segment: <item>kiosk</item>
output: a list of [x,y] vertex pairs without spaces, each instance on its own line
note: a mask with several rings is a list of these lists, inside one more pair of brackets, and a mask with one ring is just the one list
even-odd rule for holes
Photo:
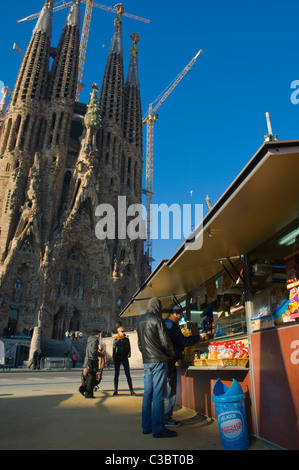
[[[299,278],[298,269],[299,239],[298,234],[299,188],[297,175],[299,166],[299,141],[277,141],[264,143],[235,180],[204,218],[202,222],[169,260],[163,260],[136,293],[122,312],[121,316],[141,315],[145,313],[148,299],[154,297],[160,298],[165,316],[175,302],[181,303],[185,309],[187,320],[201,328],[205,327],[204,322],[208,310],[210,318],[209,340],[191,351],[186,351],[186,361],[177,367],[178,379],[177,403],[216,419],[215,407],[212,398],[213,388],[218,378],[229,387],[235,378],[244,391],[249,433],[285,449],[299,449],[299,322]],[[248,360],[245,365],[239,362],[203,362],[202,356],[208,358],[211,344],[222,343],[241,344],[248,349]]]

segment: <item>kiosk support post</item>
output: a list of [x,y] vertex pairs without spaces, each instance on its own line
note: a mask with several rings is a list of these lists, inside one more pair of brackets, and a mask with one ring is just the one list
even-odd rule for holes
[[252,356],[251,339],[252,330],[251,329],[251,319],[254,315],[253,296],[253,288],[251,280],[251,275],[249,259],[248,253],[241,256],[243,267],[244,282],[245,298],[246,325],[247,329],[249,352],[250,378],[251,382],[251,393],[253,410],[254,426],[255,432],[257,436],[259,435],[256,406],[255,391]]

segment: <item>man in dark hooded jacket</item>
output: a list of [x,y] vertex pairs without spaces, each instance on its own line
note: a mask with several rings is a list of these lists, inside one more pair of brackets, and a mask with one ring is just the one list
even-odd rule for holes
[[167,365],[174,357],[174,350],[173,345],[170,339],[162,317],[162,307],[159,299],[153,298],[148,303],[148,309],[139,322],[137,327],[138,341],[138,346],[141,352],[144,366],[144,391],[142,407],[142,427],[144,435],[153,432],[153,437],[173,437],[178,434],[174,431],[170,430],[165,427],[164,407],[164,399],[166,395],[167,383]]
[[94,398],[94,388],[96,384],[96,375],[98,368],[98,347],[99,343],[100,331],[98,330],[93,330],[88,338],[87,343],[85,358],[83,365],[83,371],[82,384],[79,388],[79,392],[86,398]]

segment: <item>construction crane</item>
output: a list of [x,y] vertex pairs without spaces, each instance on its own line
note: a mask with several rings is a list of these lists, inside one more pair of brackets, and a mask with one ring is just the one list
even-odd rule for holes
[[[113,8],[105,6],[100,4],[94,3],[94,0],[81,0],[81,2],[86,3],[86,7],[80,44],[80,51],[79,66],[77,87],[76,96],[76,101],[79,101],[81,92],[84,87],[82,84],[88,42],[90,29],[93,10],[94,7],[119,15],[125,16],[135,20],[150,23],[148,19],[143,18],[124,12],[122,4],[118,4]],[[73,3],[71,2],[60,1],[53,7],[53,11],[57,11],[62,9],[67,8]],[[40,12],[28,16],[16,22],[19,23],[35,19],[39,17]]]
[[[150,104],[146,117],[143,120],[143,126],[147,125],[146,161],[146,188],[144,191],[146,199],[147,221],[147,234],[145,252],[147,253],[150,265],[153,261],[152,254],[152,242],[151,235],[152,219],[151,206],[153,199],[153,152],[154,130],[154,124],[158,119],[156,112],[158,109],[170,94],[196,62],[199,56],[204,51],[199,50],[195,56],[173,81],[168,86],[156,99],[153,103]],[[158,102],[153,109],[153,105],[158,101]]]

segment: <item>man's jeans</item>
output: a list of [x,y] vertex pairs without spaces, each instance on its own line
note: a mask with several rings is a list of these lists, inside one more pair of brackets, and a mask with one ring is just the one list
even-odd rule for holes
[[177,370],[175,364],[176,363],[171,362],[168,364],[167,379],[167,393],[166,397],[164,401],[165,415],[165,420],[166,422],[172,418],[173,411],[176,400],[177,377]]
[[152,429],[152,433],[159,433],[165,428],[164,404],[164,398],[166,397],[167,383],[167,363],[144,363],[144,391],[142,407],[142,428],[145,433]]

